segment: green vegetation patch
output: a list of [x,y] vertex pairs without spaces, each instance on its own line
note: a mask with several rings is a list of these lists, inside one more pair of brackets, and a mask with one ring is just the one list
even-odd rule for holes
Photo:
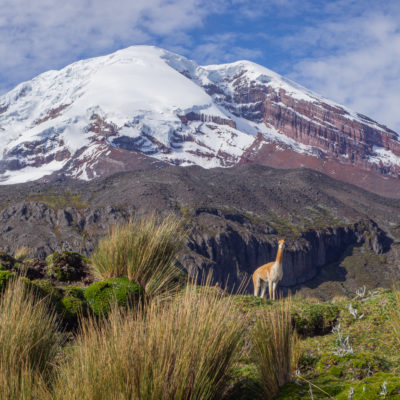
[[87,306],[84,294],[84,289],[72,286],[70,287],[58,288],[54,283],[49,280],[35,280],[31,281],[27,278],[23,278],[25,282],[29,285],[38,296],[42,298],[46,298],[64,322],[69,323],[76,323],[78,314],[86,315]]
[[78,315],[86,315],[87,305],[86,301],[76,297],[65,297],[61,299],[62,311],[62,316],[65,320],[69,322],[77,320]]
[[89,306],[96,315],[107,315],[110,309],[112,302],[116,301],[119,306],[126,306],[131,303],[137,302],[144,291],[139,284],[132,282],[126,277],[120,277],[118,278],[112,278],[94,283],[87,288],[85,292],[85,298]]
[[337,377],[343,377],[348,380],[359,380],[370,376],[380,371],[387,371],[389,367],[388,362],[371,352],[359,352],[361,353],[348,354],[342,357],[334,354],[329,354],[323,355],[316,365],[316,371],[320,374],[327,373]]
[[0,270],[0,291],[4,290],[6,286],[8,281],[16,275],[8,271],[2,270]]
[[336,398],[338,400],[348,400],[351,391],[353,399],[362,400],[391,399],[400,400],[400,376],[390,373],[379,372],[357,383],[352,384],[347,390],[342,391]]
[[47,205],[52,208],[56,210],[61,209],[68,207],[73,207],[77,209],[80,209],[88,207],[88,203],[81,200],[81,195],[79,194],[74,195],[68,192],[61,194],[55,194],[49,193],[37,194],[33,193],[28,195],[28,201],[35,201]]
[[318,304],[303,304],[295,307],[292,313],[292,317],[293,323],[298,334],[305,336],[322,335],[331,332],[333,326],[334,326],[339,314],[339,309],[336,305],[329,303],[322,303]]
[[0,250],[0,269],[6,269],[8,270],[13,268],[16,263],[16,259],[4,251]]
[[57,251],[47,257],[46,259],[47,265],[48,263],[47,273],[50,277],[62,282],[69,281],[79,280],[83,276],[84,272],[84,263],[86,259],[77,252],[67,251],[63,251],[59,252]]

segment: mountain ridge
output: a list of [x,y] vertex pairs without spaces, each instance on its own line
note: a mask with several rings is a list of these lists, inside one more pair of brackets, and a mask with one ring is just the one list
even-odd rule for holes
[[[394,197],[400,196],[400,143],[397,133],[370,119],[324,98],[266,68],[245,60],[220,65],[200,66],[184,57],[153,46],[133,46],[109,55],[76,62],[58,71],[48,71],[28,82],[23,83],[0,98],[0,134],[2,138],[0,168],[0,180],[2,184],[17,183],[32,180],[53,180],[62,177],[87,180],[121,171],[139,168],[161,168],[168,164],[184,166],[199,165],[206,168],[229,167],[243,163],[256,163],[285,168],[285,157],[289,168],[303,166],[319,170],[329,175],[335,175],[335,166],[340,166],[339,179],[370,189],[382,186],[379,193]],[[362,176],[368,176],[369,183],[364,185]]]

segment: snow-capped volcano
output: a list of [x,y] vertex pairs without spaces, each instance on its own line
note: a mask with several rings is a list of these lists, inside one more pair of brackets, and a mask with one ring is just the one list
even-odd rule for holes
[[50,71],[20,85],[0,98],[0,179],[3,184],[16,183],[39,179],[50,174],[86,180],[123,170],[145,166],[156,168],[162,162],[184,166],[196,164],[206,168],[233,166],[240,163],[252,161],[268,164],[279,155],[302,157],[297,166],[308,165],[307,159],[328,160],[343,165],[396,177],[400,174],[400,142],[396,133],[369,119],[319,96],[267,69],[252,62],[244,61],[221,65],[201,66],[183,57],[156,47],[134,46],[109,55],[77,62],[58,71]]

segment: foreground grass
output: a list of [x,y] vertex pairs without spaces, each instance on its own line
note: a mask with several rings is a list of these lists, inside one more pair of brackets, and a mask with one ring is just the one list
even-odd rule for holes
[[104,399],[152,399],[156,400],[171,399],[219,399],[227,388],[229,373],[235,362],[235,357],[243,336],[243,321],[235,315],[233,302],[214,291],[199,291],[194,287],[188,285],[183,294],[170,303],[153,301],[143,309],[123,311],[115,307],[107,320],[97,320],[90,318],[83,322],[81,332],[73,346],[69,348],[65,360],[60,366],[54,392],[55,399],[65,399],[65,392],[72,399],[99,400]]
[[22,280],[12,280],[0,298],[0,396],[1,400],[26,399],[45,399],[49,393],[46,383],[49,382],[56,357],[62,343],[62,336],[58,329],[58,325],[54,312],[49,309],[48,305],[45,301],[37,299],[32,291],[28,289]]
[[293,371],[293,366],[297,365],[296,336],[293,331],[291,313],[291,306],[290,301],[281,301],[278,306],[264,313],[257,321],[252,336],[252,340],[254,344],[254,350],[256,362],[256,367],[258,371],[261,384],[262,392],[266,398],[272,398],[278,394],[279,388],[288,383],[291,378]]
[[[173,298],[151,298],[131,309],[113,308],[108,317],[89,317],[81,319],[81,328],[66,346],[62,343],[55,318],[44,300],[38,301],[21,281],[10,281],[6,290],[0,297],[0,399],[7,399],[200,399],[281,399],[400,399],[400,343],[398,333],[399,293],[381,290],[361,298],[349,299],[343,298],[323,303],[308,299],[296,299],[273,302],[248,296],[232,296],[217,288],[188,286]],[[297,342],[294,341],[293,326],[297,332]]]

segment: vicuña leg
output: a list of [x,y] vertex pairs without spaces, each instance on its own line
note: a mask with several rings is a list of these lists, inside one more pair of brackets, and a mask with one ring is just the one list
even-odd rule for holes
[[260,286],[260,279],[255,277],[253,278],[254,292],[254,296],[256,296],[257,298],[259,290]]
[[262,280],[261,283],[261,296],[259,297],[264,298],[266,290],[268,284],[267,281]]
[[273,285],[273,299],[276,300],[276,296],[277,284],[276,282],[273,282],[272,287]]

